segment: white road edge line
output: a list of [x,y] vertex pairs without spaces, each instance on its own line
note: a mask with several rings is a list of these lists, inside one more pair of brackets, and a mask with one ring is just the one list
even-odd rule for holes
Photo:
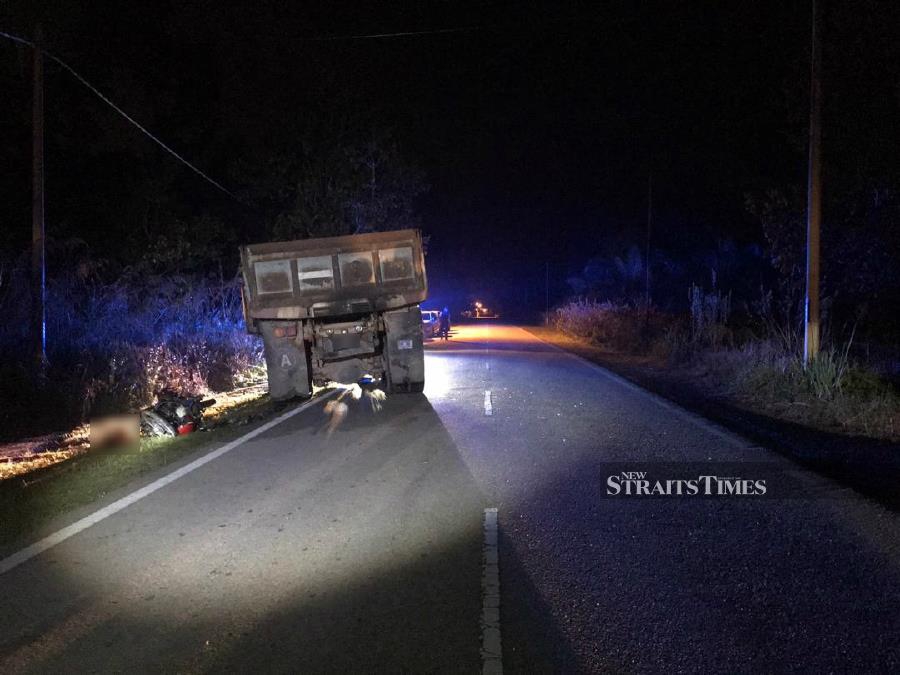
[[484,398],[484,414],[487,416],[492,416],[492,405],[491,390],[486,390]]
[[481,653],[482,661],[482,674],[487,675],[503,675],[500,617],[500,593],[498,531],[498,508],[484,508],[484,525],[482,591],[483,602],[481,619],[482,641]]
[[208,463],[216,459],[292,417],[324,400],[337,391],[334,390],[304,403],[217,449],[206,454],[170,473],[55,532],[0,561],[0,575],[7,572],[133,504]]
[[754,444],[735,433],[730,431],[703,417],[691,412],[675,403],[642,387],[611,371],[579,355],[569,351],[533,334],[528,333],[552,349],[581,362],[600,374],[635,393],[642,395],[667,410],[675,414],[683,419],[728,442],[734,446],[743,448],[755,446]]

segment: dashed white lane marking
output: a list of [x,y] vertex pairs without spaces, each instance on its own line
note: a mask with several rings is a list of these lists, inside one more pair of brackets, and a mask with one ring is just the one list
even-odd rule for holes
[[92,513],[0,561],[0,576],[43,552],[57,545],[120,511],[206,464],[222,456],[246,442],[264,433],[281,423],[327,398],[338,390],[333,391],[305,403],[289,411],[215,450],[208,453],[170,473]]
[[486,390],[484,398],[484,414],[487,416],[492,416],[492,399],[490,390]]
[[500,619],[500,590],[498,536],[498,508],[485,508],[484,514],[483,568],[482,583],[482,597],[483,601],[481,621],[482,637],[481,655],[482,659],[482,674],[487,675],[502,675],[502,649]]

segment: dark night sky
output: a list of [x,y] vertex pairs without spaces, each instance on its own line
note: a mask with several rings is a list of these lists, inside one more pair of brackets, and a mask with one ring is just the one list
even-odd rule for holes
[[[641,242],[645,215],[647,175],[653,171],[658,242],[671,246],[728,236],[743,241],[758,240],[759,231],[743,209],[743,194],[772,185],[802,184],[805,179],[804,118],[808,98],[809,2],[643,3],[309,3],[253,2],[243,6],[211,1],[139,1],[124,3],[57,2],[40,11],[53,47],[115,98],[116,90],[106,73],[111,63],[139,84],[145,98],[121,103],[214,175],[227,178],[224,167],[252,149],[254,134],[240,134],[241,125],[278,139],[283,119],[351,90],[354,105],[366,106],[379,123],[391,127],[405,154],[425,170],[431,189],[419,204],[423,227],[431,236],[431,276],[439,290],[452,275],[474,291],[523,274],[542,285],[544,262],[550,262],[557,283],[607,241]],[[857,2],[830,11],[826,56],[835,71],[834,99],[865,113],[872,82],[885,89],[886,111],[896,113],[898,94],[894,61],[898,13],[892,3]],[[479,30],[381,40],[309,40],[314,36],[425,30],[468,26]],[[4,19],[9,29],[27,34],[36,8],[25,2]],[[95,105],[71,83],[59,85],[76,107]],[[210,157],[204,134],[233,134]],[[118,133],[154,152],[125,127]],[[200,185],[197,198],[219,199]],[[14,58],[4,44],[3,59]]]

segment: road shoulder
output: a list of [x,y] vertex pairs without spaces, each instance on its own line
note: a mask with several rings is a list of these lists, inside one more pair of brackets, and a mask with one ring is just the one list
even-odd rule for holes
[[900,445],[870,438],[833,433],[774,418],[742,407],[733,401],[711,395],[695,384],[654,365],[649,360],[628,358],[614,354],[548,327],[531,326],[524,329],[540,340],[594,363],[647,390],[754,442],[773,450],[804,467],[825,476],[878,502],[895,512],[900,511],[900,492],[896,487],[900,482]]
[[26,476],[0,482],[0,510],[4,515],[0,528],[0,559],[5,557],[69,525],[180,468],[269,422],[291,407],[272,403],[266,397],[235,410],[230,421],[205,432],[169,439],[142,439],[139,445],[89,452]]

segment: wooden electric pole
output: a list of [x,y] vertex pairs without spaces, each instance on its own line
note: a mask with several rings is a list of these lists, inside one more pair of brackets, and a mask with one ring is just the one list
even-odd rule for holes
[[804,351],[804,363],[807,364],[818,355],[820,344],[820,237],[821,215],[821,120],[822,97],[821,76],[821,0],[812,0],[811,97],[810,110],[807,224],[807,260]]
[[32,232],[32,332],[34,355],[38,374],[43,374],[47,360],[46,355],[45,295],[46,283],[45,260],[44,189],[44,156],[43,65],[43,34],[39,24],[35,32],[35,41],[33,49],[33,111]]

